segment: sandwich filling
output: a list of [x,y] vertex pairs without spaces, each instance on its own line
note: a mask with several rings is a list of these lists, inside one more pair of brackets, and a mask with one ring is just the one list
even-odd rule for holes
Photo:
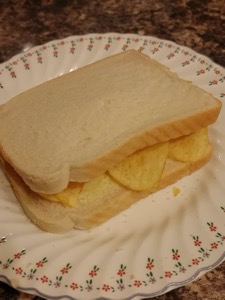
[[147,147],[138,151],[119,162],[112,168],[105,173],[86,183],[70,182],[69,183],[66,189],[58,193],[52,194],[47,194],[39,193],[40,196],[45,199],[50,201],[57,202],[69,207],[75,207],[79,200],[92,191],[93,186],[98,185],[104,185],[113,181],[123,186],[128,189],[138,192],[150,191],[155,188],[156,188],[160,181],[166,163],[168,159],[179,161],[185,163],[194,163],[200,161],[207,151],[210,144],[208,137],[208,132],[207,127],[189,135],[165,142],[159,143],[155,145]]

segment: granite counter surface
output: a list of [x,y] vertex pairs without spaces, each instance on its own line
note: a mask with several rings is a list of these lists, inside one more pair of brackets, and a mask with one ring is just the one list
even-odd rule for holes
[[[187,46],[209,57],[215,62],[225,67],[225,0],[174,0],[170,1],[160,0],[131,0],[127,1],[119,0],[92,1],[84,0],[39,0],[35,1],[27,0],[1,1],[0,12],[0,63],[6,61],[16,54],[37,45],[56,39],[78,34],[115,32],[122,33],[137,33],[143,35],[149,35],[171,40],[181,45]],[[225,262],[219,266],[201,277],[196,281],[184,287],[179,288],[161,296],[151,299],[164,300],[187,299],[225,299]],[[4,283],[0,283],[0,299],[34,299],[38,300],[42,298],[21,294]]]

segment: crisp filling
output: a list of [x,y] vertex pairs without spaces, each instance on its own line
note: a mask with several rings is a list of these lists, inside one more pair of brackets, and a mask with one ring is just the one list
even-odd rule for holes
[[172,140],[167,142],[163,142],[152,146],[150,146],[138,151],[122,160],[104,174],[97,177],[89,182],[85,183],[69,182],[67,188],[60,192],[55,194],[39,194],[45,199],[51,201],[58,202],[66,206],[75,207],[80,198],[84,198],[84,195],[89,189],[91,193],[92,186],[96,184],[103,185],[105,181],[114,181],[127,188],[134,191],[148,191],[157,186],[163,173],[164,168],[167,158],[186,163],[194,163],[200,161],[204,156],[209,146],[208,131],[206,127],[198,132]]

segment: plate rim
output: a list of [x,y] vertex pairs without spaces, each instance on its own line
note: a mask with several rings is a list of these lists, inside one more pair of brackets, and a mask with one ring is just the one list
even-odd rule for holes
[[[26,54],[32,50],[34,51],[45,45],[49,45],[53,43],[71,39],[73,38],[88,37],[92,37],[97,35],[106,36],[123,36],[127,37],[131,36],[132,37],[147,38],[154,39],[160,42],[167,42],[180,47],[183,49],[186,49],[192,53],[203,58],[216,67],[224,71],[224,68],[216,63],[210,58],[188,47],[180,45],[175,42],[169,40],[147,35],[143,35],[128,33],[122,33],[110,32],[108,33],[94,33],[78,35],[72,35],[67,37],[54,40],[46,42],[46,43],[34,46],[24,52],[19,53],[13,56],[6,61],[0,64],[0,69],[4,68],[10,62]],[[151,294],[142,293],[138,293],[123,299],[131,299],[136,296],[145,297],[154,297],[165,293],[175,288],[183,286],[195,280],[198,276],[203,274],[210,270],[215,268],[225,260],[225,250],[217,261],[212,264],[203,267],[198,269],[190,278],[183,281],[173,282],[168,283],[165,287],[158,291]],[[35,288],[23,288],[15,287],[18,289],[26,292],[31,290],[35,292],[42,297],[47,297],[52,299],[56,299],[59,297],[46,295],[41,292]],[[0,274],[0,278],[7,280],[3,282],[10,283],[13,287],[13,284],[7,276]],[[71,298],[67,294],[62,296],[64,297]],[[95,298],[98,299],[102,298],[102,296],[99,298]],[[110,299],[109,297],[104,299]],[[74,297],[70,299],[75,299]]]

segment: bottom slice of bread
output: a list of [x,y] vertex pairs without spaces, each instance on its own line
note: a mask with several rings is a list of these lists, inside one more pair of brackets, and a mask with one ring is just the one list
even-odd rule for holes
[[5,172],[17,198],[26,214],[33,223],[41,229],[48,232],[57,233],[62,233],[70,230],[74,228],[79,229],[90,229],[108,220],[126,209],[139,200],[172,184],[183,177],[190,174],[207,163],[211,156],[212,150],[211,144],[204,156],[200,161],[193,163],[184,163],[168,159],[167,160],[159,185],[151,191],[143,192],[135,192],[124,187],[113,180],[107,174],[99,187],[97,185],[92,192],[80,199],[74,208],[64,206],[59,203],[49,201],[44,199],[28,187],[21,178],[8,163],[3,162]]

